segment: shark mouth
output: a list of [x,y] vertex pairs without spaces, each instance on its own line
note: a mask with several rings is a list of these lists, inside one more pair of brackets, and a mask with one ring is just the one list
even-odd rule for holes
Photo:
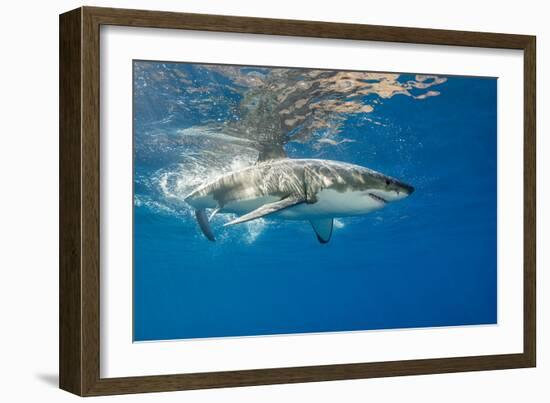
[[375,200],[380,202],[384,204],[387,204],[388,202],[387,200],[377,195],[372,193],[368,193],[368,197],[369,196]]

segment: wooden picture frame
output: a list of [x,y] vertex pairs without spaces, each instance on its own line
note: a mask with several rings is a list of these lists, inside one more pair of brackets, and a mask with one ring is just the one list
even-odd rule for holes
[[[533,367],[536,362],[535,268],[536,264],[536,150],[535,141],[536,85],[535,70],[536,52],[534,36],[317,22],[101,8],[82,7],[60,15],[60,303],[60,388],[81,396],[88,396],[286,383],[319,381]],[[523,354],[513,354],[299,367],[116,378],[100,378],[100,288],[99,265],[100,230],[99,114],[100,30],[101,25],[110,25],[310,37],[524,50],[524,303]]]

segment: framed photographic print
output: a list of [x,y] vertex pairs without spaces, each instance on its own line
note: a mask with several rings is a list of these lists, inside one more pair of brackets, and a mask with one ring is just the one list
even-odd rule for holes
[[83,7],[60,15],[60,388],[82,396],[501,369],[535,367],[535,37],[531,36]]

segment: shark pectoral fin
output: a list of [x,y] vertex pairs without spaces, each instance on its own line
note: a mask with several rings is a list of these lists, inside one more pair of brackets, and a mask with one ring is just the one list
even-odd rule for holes
[[225,226],[237,224],[249,221],[269,215],[304,202],[304,199],[299,197],[288,197],[276,202],[266,204],[253,211],[242,216],[223,225]]
[[328,243],[331,237],[333,228],[333,218],[323,218],[325,219],[309,220],[315,232],[320,243]]
[[208,218],[204,209],[197,209],[199,210],[195,210],[195,216],[201,230],[205,236],[205,237],[211,241],[215,241],[215,238],[210,226]]

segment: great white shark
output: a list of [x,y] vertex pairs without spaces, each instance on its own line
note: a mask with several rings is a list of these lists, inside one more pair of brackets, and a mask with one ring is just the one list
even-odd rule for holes
[[[361,215],[380,209],[390,203],[407,197],[413,193],[415,188],[396,179],[365,167],[343,162],[318,159],[299,159],[282,158],[270,160],[260,161],[254,165],[226,174],[200,186],[186,197],[185,201],[195,209],[195,216],[204,235],[211,241],[216,241],[209,222],[216,213],[232,213],[239,216],[235,219],[224,225],[233,225],[268,216],[277,219],[310,221],[320,243],[327,243],[331,238],[334,218]],[[205,214],[207,209],[213,210],[210,215]]]

